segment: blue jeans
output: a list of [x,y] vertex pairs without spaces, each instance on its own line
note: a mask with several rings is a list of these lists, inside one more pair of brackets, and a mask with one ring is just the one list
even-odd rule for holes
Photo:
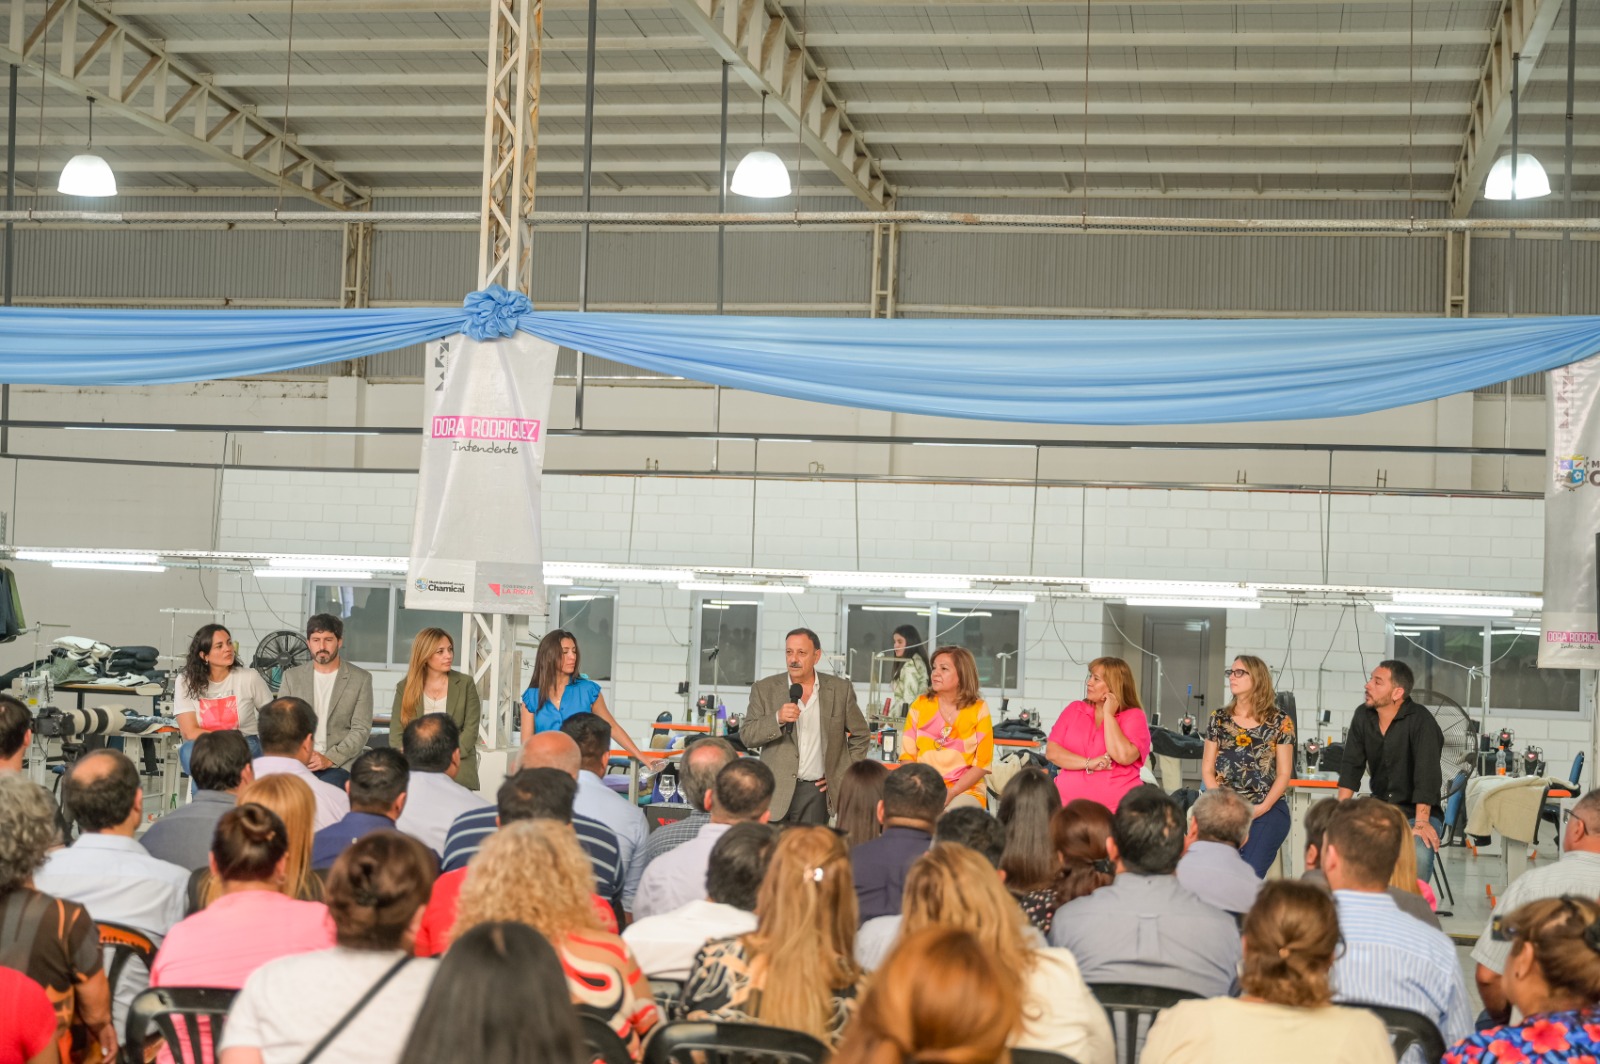
[[1248,838],[1241,850],[1241,855],[1258,877],[1265,878],[1267,872],[1277,857],[1280,849],[1290,830],[1291,818],[1286,798],[1280,798],[1269,810],[1253,821]]
[[[1420,881],[1432,883],[1436,853],[1420,838],[1413,836],[1417,863],[1417,873]],[[1442,836],[1444,829],[1444,823],[1439,815],[1431,815],[1430,822],[1436,835]],[[1408,818],[1408,824],[1413,822]]]

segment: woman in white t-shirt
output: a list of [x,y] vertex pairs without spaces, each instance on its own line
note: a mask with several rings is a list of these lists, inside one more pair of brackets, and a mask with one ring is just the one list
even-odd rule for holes
[[329,873],[326,895],[338,945],[332,949],[283,957],[266,963],[251,974],[230,1009],[218,1064],[302,1064],[314,1057],[323,1064],[358,1061],[364,1064],[395,1064],[401,1056],[437,968],[437,961],[414,958],[411,950],[436,869],[433,856],[421,843],[396,831],[383,830],[357,840],[341,854]]
[[1272,880],[1264,885],[1242,926],[1241,997],[1187,1000],[1161,1012],[1149,1030],[1140,1064],[1255,1064],[1291,1060],[1299,1064],[1367,1064],[1394,1059],[1386,1027],[1376,1015],[1363,1009],[1333,1006],[1329,972],[1341,943],[1337,911],[1328,892],[1296,880]]
[[238,662],[231,634],[223,625],[211,624],[198,629],[191,641],[183,668],[174,685],[174,713],[184,741],[180,749],[181,764],[187,773],[194,740],[203,732],[237,730],[246,736],[253,757],[262,756],[257,734],[257,711],[274,697],[262,675]]

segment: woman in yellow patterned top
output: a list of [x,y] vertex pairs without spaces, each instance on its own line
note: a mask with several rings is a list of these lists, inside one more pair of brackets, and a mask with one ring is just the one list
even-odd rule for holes
[[985,777],[990,773],[993,757],[992,723],[987,705],[980,697],[976,665],[972,654],[963,647],[949,646],[935,650],[931,660],[929,690],[913,703],[907,715],[901,761],[915,761],[931,766],[943,776],[948,790],[946,805],[973,804],[987,808]]

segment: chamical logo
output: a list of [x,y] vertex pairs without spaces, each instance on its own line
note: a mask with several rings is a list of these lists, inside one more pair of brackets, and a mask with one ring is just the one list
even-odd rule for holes
[[1558,458],[1555,464],[1555,479],[1557,484],[1568,491],[1576,491],[1586,484],[1600,488],[1600,459],[1579,455],[1571,455]]
[[425,580],[419,579],[415,581],[415,588],[420,591],[427,591],[427,584]]

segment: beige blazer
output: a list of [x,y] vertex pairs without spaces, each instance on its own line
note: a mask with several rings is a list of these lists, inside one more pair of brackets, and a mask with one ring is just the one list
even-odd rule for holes
[[[791,682],[786,672],[762,679],[752,686],[747,713],[738,733],[742,742],[751,749],[759,749],[761,759],[773,772],[776,784],[771,807],[771,820],[781,820],[788,812],[797,779],[799,751],[792,729],[786,734],[777,720],[778,710],[789,701],[788,693]],[[830,811],[834,811],[838,783],[850,765],[866,757],[870,743],[870,728],[858,704],[853,685],[844,678],[818,672],[818,704],[822,717],[825,773],[830,785],[826,793]]]
[[[326,749],[322,752],[336,767],[345,768],[364,750],[371,730],[373,715],[373,686],[370,672],[341,660],[327,710]],[[314,706],[314,665],[308,663],[286,670],[278,694],[300,698]]]

